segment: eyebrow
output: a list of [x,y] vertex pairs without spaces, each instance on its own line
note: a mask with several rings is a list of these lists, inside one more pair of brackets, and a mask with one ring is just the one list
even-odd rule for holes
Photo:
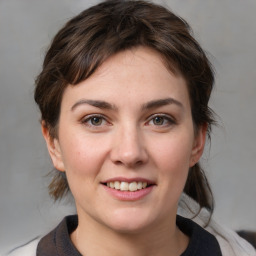
[[[77,101],[71,108],[72,111],[79,106],[85,104],[87,104],[101,109],[116,110],[117,108],[116,106],[104,101],[98,100],[80,99],[82,100]],[[172,98],[164,98],[166,99],[162,99],[154,100],[150,101],[142,105],[142,110],[146,110],[154,108],[161,107],[167,105],[174,104],[182,108],[184,108],[183,107],[182,103]]]
[[109,103],[104,101],[96,100],[80,99],[82,100],[80,100],[74,104],[71,108],[72,111],[76,108],[81,105],[86,104],[102,109],[107,109],[112,110],[116,109],[116,106],[113,105]]
[[167,105],[174,104],[182,108],[183,108],[183,107],[182,103],[172,98],[167,98],[163,99],[160,99],[151,101],[143,105],[142,108],[144,110],[146,110],[154,108],[161,107]]

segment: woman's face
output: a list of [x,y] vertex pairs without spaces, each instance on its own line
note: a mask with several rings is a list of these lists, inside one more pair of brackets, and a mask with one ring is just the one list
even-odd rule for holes
[[71,191],[75,199],[79,219],[93,222],[116,231],[125,232],[133,232],[158,226],[167,226],[175,221],[178,200],[183,190],[187,177],[189,168],[197,162],[202,154],[205,138],[205,129],[199,129],[196,137],[193,127],[190,102],[185,80],[181,76],[177,76],[167,70],[160,57],[155,51],[142,47],[125,51],[111,57],[88,79],[75,86],[67,86],[63,96],[59,122],[58,139],[50,140],[45,127],[43,130],[54,165],[59,171],[65,171]]

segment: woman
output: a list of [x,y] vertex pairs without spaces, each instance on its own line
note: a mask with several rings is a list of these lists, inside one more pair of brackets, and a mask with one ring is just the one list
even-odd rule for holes
[[[68,22],[56,35],[46,55],[42,71],[36,81],[35,99],[41,111],[42,119],[42,131],[55,169],[55,175],[49,187],[50,195],[56,200],[61,199],[70,189],[76,204],[77,216],[68,216],[49,234],[16,251],[17,255],[102,255],[183,255],[255,255],[253,249],[243,240],[230,231],[224,230],[211,220],[213,209],[213,200],[210,188],[204,173],[199,164],[199,160],[203,152],[206,136],[210,134],[211,126],[214,121],[213,116],[208,104],[214,81],[212,68],[204,52],[190,33],[189,25],[183,20],[161,6],[141,1],[129,1],[114,0],[101,3],[86,10]],[[194,221],[177,215],[177,211],[185,217],[194,217]]]

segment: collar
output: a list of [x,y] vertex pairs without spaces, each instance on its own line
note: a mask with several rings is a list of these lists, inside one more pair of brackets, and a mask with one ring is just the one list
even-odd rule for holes
[[[40,240],[37,249],[37,256],[82,256],[75,247],[72,242],[70,238],[70,234],[75,230],[78,224],[78,219],[77,215],[72,215],[64,218],[60,224],[51,232]],[[220,247],[215,237],[198,225],[191,220],[177,215],[177,219],[176,221],[177,225],[181,231],[191,238],[188,246],[184,253],[180,256],[222,256],[221,252]]]

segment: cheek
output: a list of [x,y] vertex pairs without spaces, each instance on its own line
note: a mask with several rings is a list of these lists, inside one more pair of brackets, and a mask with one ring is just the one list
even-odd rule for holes
[[158,158],[160,163],[161,162],[163,166],[174,166],[178,165],[185,166],[189,167],[190,159],[192,151],[192,141],[191,136],[185,136],[187,135],[183,136],[176,136],[164,138],[160,141],[157,141],[154,145],[154,151],[156,162]]
[[67,173],[71,175],[78,176],[81,178],[84,176],[86,177],[97,174],[100,166],[104,158],[104,151],[106,151],[103,146],[98,146],[103,144],[92,138],[91,139],[86,136],[83,136],[78,134],[74,134],[70,136],[66,135],[65,140],[62,140],[62,144],[61,146],[62,150],[63,162]]
[[163,140],[159,141],[154,145],[154,149],[152,149],[152,158],[155,163],[158,167],[161,176],[164,176],[164,182],[169,183],[176,184],[180,184],[179,188],[186,180],[188,174],[190,162],[192,147],[192,143],[191,136],[185,136],[178,136],[167,138]]
[[64,150],[63,153],[63,158],[66,171],[67,178],[70,189],[75,199],[79,201],[83,201],[87,202],[88,198],[83,195],[90,195],[89,191],[93,191],[96,189],[97,179],[104,153],[100,151],[100,147],[92,146],[96,143],[91,143],[87,139],[87,144],[80,136],[79,138],[73,137],[68,143],[69,147],[63,145]]

